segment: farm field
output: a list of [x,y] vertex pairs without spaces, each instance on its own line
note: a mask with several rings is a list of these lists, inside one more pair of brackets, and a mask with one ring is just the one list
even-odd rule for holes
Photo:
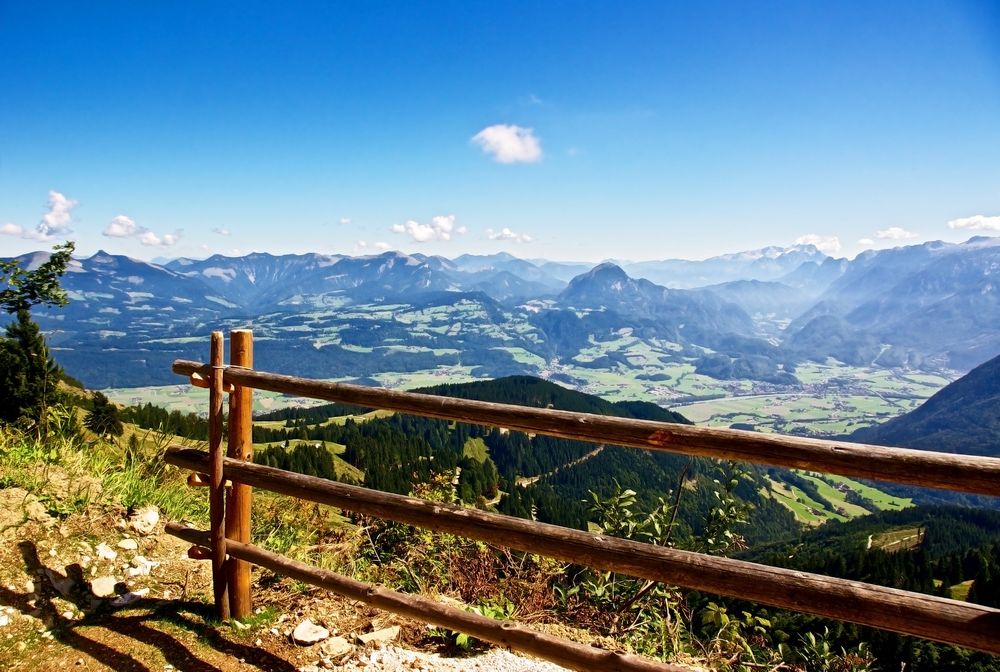
[[[842,435],[912,410],[959,374],[948,371],[935,374],[899,370],[847,366],[831,360],[823,364],[811,363],[798,366],[799,385],[776,385],[745,380],[718,380],[695,372],[694,363],[678,356],[675,343],[644,341],[625,333],[615,340],[593,344],[574,359],[548,362],[518,345],[496,347],[521,364],[537,369],[536,374],[565,386],[613,401],[636,400],[653,402],[678,411],[697,424],[723,428],[738,423],[766,432],[820,436]],[[204,413],[207,407],[207,391],[182,384],[160,386],[108,389],[103,391],[112,401],[127,405],[151,402],[172,411]],[[370,378],[389,389],[408,389],[481,379],[485,376],[473,366],[456,363],[443,364],[412,371],[375,372]],[[322,403],[264,391],[254,392],[254,412],[264,412],[286,407],[308,407]],[[416,323],[440,321],[439,310],[429,309],[408,314]],[[615,355],[601,368],[591,368],[580,360]],[[455,357],[452,350],[428,348],[425,354],[435,359],[438,355]],[[386,352],[404,348],[411,352],[416,348],[385,343],[374,350]],[[353,378],[341,377],[330,380],[348,381]],[[454,323],[440,326],[452,329]]]
[[[845,521],[869,514],[863,507],[847,501],[847,494],[829,483],[832,482],[854,491],[873,502],[879,510],[898,510],[912,506],[912,500],[894,497],[877,489],[846,477],[838,476],[812,474],[808,472],[796,472],[801,476],[815,484],[820,495],[834,505],[835,511],[831,511],[797,487],[786,483],[770,479],[771,493],[774,498],[793,512],[798,520],[806,525],[815,526],[831,520]],[[893,542],[889,538],[886,543]]]
[[735,396],[678,404],[674,408],[696,423],[717,427],[728,427],[736,423],[749,424],[758,431],[826,436],[847,434],[857,429],[890,419],[914,409],[958,375],[922,376],[918,379],[910,372],[849,367],[837,364],[799,368],[797,375],[804,381],[817,381],[802,385],[802,389]]
[[894,496],[886,493],[876,488],[843,476],[831,474],[827,474],[822,477],[829,481],[846,484],[857,492],[862,496],[872,501],[882,510],[900,510],[913,506],[912,499]]
[[822,504],[814,500],[797,487],[780,482],[772,481],[771,494],[777,501],[791,510],[799,521],[807,525],[816,526],[831,520],[848,520],[847,516],[837,514],[824,508]]

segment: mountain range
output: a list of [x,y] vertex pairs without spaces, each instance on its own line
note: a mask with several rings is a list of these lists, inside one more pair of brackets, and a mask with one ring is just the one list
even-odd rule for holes
[[[217,328],[252,327],[261,347],[292,372],[328,377],[426,369],[441,365],[468,366],[473,375],[537,374],[561,363],[612,370],[638,367],[636,357],[602,352],[603,345],[626,337],[645,343],[652,352],[642,366],[655,367],[653,359],[690,362],[700,373],[720,379],[750,379],[778,385],[794,382],[795,363],[832,357],[847,364],[965,370],[1000,353],[1000,305],[997,288],[1000,238],[978,237],[961,244],[931,243],[863,253],[853,260],[829,258],[814,247],[770,248],[694,261],[586,264],[522,259],[506,254],[445,257],[394,252],[360,257],[314,254],[173,259],[161,265],[103,252],[73,261],[62,281],[72,301],[65,309],[36,309],[36,316],[66,369],[94,388],[173,382],[168,363],[176,357],[202,358],[206,333]],[[46,258],[40,251],[17,258],[29,268]]]

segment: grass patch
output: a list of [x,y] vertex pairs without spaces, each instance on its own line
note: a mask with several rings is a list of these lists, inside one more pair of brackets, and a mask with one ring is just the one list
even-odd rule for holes
[[950,587],[950,595],[953,600],[966,601],[971,588],[975,580],[968,580],[954,585]]
[[468,438],[463,447],[463,456],[473,459],[480,463],[484,463],[489,455],[488,449],[482,437]]
[[880,549],[889,552],[895,552],[913,549],[917,547],[922,543],[924,532],[923,528],[917,527],[909,527],[884,532],[872,536],[871,541],[871,548],[876,549]]

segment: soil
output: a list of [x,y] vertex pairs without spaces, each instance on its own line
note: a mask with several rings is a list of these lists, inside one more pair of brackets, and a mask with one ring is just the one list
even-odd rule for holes
[[[449,658],[430,654],[437,644],[423,626],[256,569],[254,593],[256,612],[246,625],[224,624],[213,619],[210,569],[206,561],[187,558],[188,544],[163,533],[162,521],[152,535],[140,536],[127,528],[125,510],[90,511],[60,520],[40,513],[37,501],[25,492],[10,488],[0,491],[4,505],[0,535],[0,670],[147,672],[177,670],[201,672],[232,672],[250,670],[293,672],[303,669],[432,670],[493,669],[490,661],[504,660],[504,670],[556,670],[561,668],[504,653],[501,658]],[[300,648],[291,641],[291,630],[306,617],[353,643],[359,634],[395,625],[402,625],[401,641],[389,646],[394,655],[387,656],[385,645],[354,646],[348,654],[331,658],[322,654],[321,645]],[[136,591],[143,595],[130,605],[115,608],[111,598],[99,599],[92,595],[89,582],[106,575],[116,578],[118,595]],[[129,576],[132,558],[139,555],[157,564],[148,576]],[[102,542],[118,554],[114,560],[100,558],[95,549]],[[125,550],[117,544],[127,538],[137,541],[137,550]],[[403,668],[398,661],[409,661]]]

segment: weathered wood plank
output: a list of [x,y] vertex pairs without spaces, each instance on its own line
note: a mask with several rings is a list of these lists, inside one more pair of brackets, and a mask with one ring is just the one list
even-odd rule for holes
[[[1000,610],[964,602],[814,574],[656,546],[470,509],[366,489],[226,458],[225,477],[279,493],[442,532],[447,532],[600,569],[611,570],[650,580],[941,641],[1000,655]],[[199,450],[171,447],[164,458],[168,463],[197,471],[204,471],[208,456]]]
[[[230,396],[227,458],[243,461],[253,461],[252,426],[252,387],[236,384]],[[251,537],[251,505],[252,491],[250,485],[233,483],[226,508],[226,535],[228,539],[248,544]],[[247,562],[231,557],[227,562],[227,570],[229,585],[230,611],[233,618],[242,619],[251,615],[252,609],[250,588],[251,580],[251,567]],[[252,332],[248,330],[232,330],[230,334],[230,362],[233,367],[253,367],[253,353]]]
[[229,619],[230,613],[228,579],[225,565],[226,555],[225,522],[225,486],[223,472],[223,462],[225,455],[223,447],[223,402],[225,397],[223,388],[224,346],[223,332],[215,331],[211,334],[210,357],[212,374],[209,380],[210,388],[209,411],[209,453],[210,457],[209,474],[210,542],[211,553],[214,602],[217,616],[224,621]]
[[[439,603],[427,598],[402,593],[356,581],[348,577],[292,560],[249,544],[230,542],[229,551],[231,555],[297,580],[321,587],[349,598],[410,618],[465,633],[500,646],[517,650],[583,672],[685,672],[681,667],[655,662],[635,655],[610,651],[572,642],[533,630],[511,621],[500,621]],[[205,545],[208,541],[206,533],[174,523],[167,523],[166,532],[191,543]]]
[[[428,395],[328,382],[231,367],[225,371],[225,380],[234,384],[330,401],[550,435],[570,439],[801,469],[971,493],[1000,496],[1000,459],[879,446],[621,418]],[[197,362],[178,360],[173,363],[173,372],[185,375],[204,371],[206,366]]]

